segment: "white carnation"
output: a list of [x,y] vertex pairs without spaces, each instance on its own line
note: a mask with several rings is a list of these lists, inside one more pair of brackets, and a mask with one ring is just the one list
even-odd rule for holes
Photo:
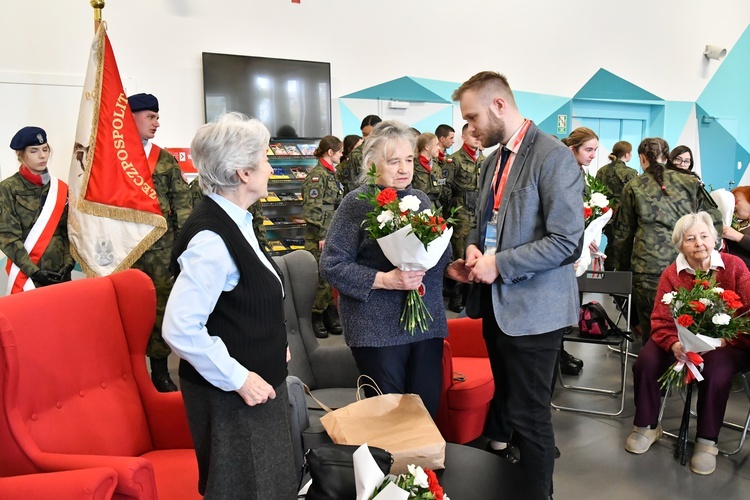
[[414,484],[422,488],[429,488],[429,484],[428,477],[424,471],[421,467],[411,464],[407,466],[409,472],[414,478]]
[[607,198],[604,194],[597,192],[592,193],[589,200],[591,205],[601,208],[604,208],[608,206],[609,202]]
[[712,317],[712,322],[717,325],[728,325],[730,321],[731,317],[727,314],[717,314]]
[[717,295],[721,295],[724,291],[724,289],[720,287],[714,287],[712,290],[712,292],[716,293]]
[[419,210],[420,205],[420,201],[418,197],[413,195],[407,195],[402,198],[399,203],[399,208],[401,212],[411,211],[415,212]]
[[377,217],[377,221],[380,223],[379,227],[380,229],[384,228],[387,223],[393,220],[394,216],[392,212],[389,210],[384,210],[384,211],[380,213]]
[[710,299],[706,298],[700,298],[698,301],[703,304],[707,307],[711,307],[713,304],[713,303]]
[[674,292],[669,292],[664,294],[661,301],[665,304],[667,305],[671,304],[677,294]]
[[429,208],[426,208],[420,213],[427,216],[428,217],[430,217],[434,215],[433,211]]

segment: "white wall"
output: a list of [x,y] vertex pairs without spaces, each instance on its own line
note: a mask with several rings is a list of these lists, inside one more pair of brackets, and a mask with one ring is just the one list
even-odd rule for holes
[[[201,56],[202,51],[324,61],[332,63],[332,90],[333,98],[404,75],[461,82],[479,70],[490,69],[506,72],[514,89],[570,96],[602,67],[667,100],[695,101],[720,63],[706,61],[701,52],[706,44],[722,45],[730,49],[750,22],[750,3],[745,0],[633,0],[626,2],[571,0],[564,2],[489,2],[485,0],[303,0],[297,5],[288,0],[149,0],[108,0],[103,12],[127,93],[150,92],[160,99],[162,121],[156,140],[162,146],[188,146],[195,129],[203,123]],[[56,153],[51,170],[65,179],[80,93],[74,84],[84,77],[87,47],[93,36],[93,12],[88,0],[0,0],[0,176],[7,177],[18,167],[8,145],[13,132],[31,123],[46,128]]]

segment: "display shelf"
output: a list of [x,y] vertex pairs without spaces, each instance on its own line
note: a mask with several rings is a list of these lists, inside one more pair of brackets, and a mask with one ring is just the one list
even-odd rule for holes
[[269,196],[262,201],[265,228],[269,242],[267,249],[271,255],[278,256],[299,249],[304,249],[304,238],[306,225],[302,216],[302,185],[309,171],[316,165],[317,160],[313,155],[320,139],[275,139],[270,142],[267,152],[269,162],[274,169],[268,184]]

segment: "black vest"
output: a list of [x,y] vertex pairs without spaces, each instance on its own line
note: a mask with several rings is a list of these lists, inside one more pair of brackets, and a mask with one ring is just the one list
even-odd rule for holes
[[[172,268],[176,278],[179,273],[177,259],[185,250],[191,239],[201,230],[210,230],[221,237],[240,273],[239,282],[233,290],[221,293],[214,309],[207,319],[206,326],[210,335],[220,337],[228,349],[229,354],[247,369],[256,373],[274,387],[278,387],[287,377],[286,352],[286,333],[282,289],[278,279],[273,275],[259,258],[231,217],[214,201],[206,196],[196,206],[180,232],[172,251]],[[179,375],[194,383],[209,384],[187,361],[180,360]],[[269,257],[279,277],[280,272]]]

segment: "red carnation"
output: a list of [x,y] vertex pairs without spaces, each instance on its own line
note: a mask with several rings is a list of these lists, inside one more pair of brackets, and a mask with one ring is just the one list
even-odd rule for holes
[[694,322],[693,317],[687,314],[682,314],[684,315],[680,315],[677,319],[678,324],[686,328],[690,327]]
[[690,308],[698,313],[704,313],[706,309],[706,305],[699,301],[690,301],[689,306],[690,304]]
[[602,213],[607,213],[610,209],[610,207],[608,206],[603,208],[602,209]]
[[701,285],[704,287],[702,288],[708,289],[710,286],[710,282],[706,280],[703,280],[701,283]]
[[377,195],[376,200],[381,207],[391,203],[397,200],[397,191],[392,188],[385,188]]
[[444,493],[443,489],[439,484],[438,480],[433,470],[425,469],[428,479],[428,487],[430,491],[434,496],[436,500],[443,500],[444,497]]
[[731,290],[724,290],[721,295],[721,298],[725,301],[735,300],[739,300],[740,298],[738,294]]
[[584,217],[585,219],[589,219],[592,215],[593,214],[593,210],[591,208],[585,207],[584,208]]

